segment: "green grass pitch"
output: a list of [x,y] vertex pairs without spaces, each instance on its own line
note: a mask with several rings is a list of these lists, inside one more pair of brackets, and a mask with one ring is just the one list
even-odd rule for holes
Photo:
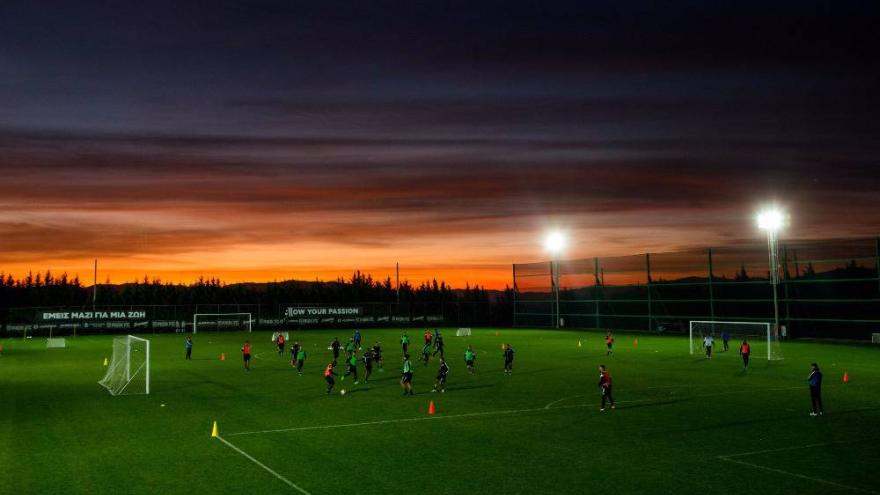
[[[329,359],[328,342],[337,335],[344,344],[351,332],[331,330],[293,332],[290,337],[304,343],[309,354],[302,378],[275,352],[270,333],[201,333],[194,336],[194,360],[184,361],[183,335],[148,335],[152,343],[152,395],[112,397],[96,383],[104,374],[103,359],[111,355],[111,337],[71,337],[67,349],[45,349],[45,339],[1,341],[0,373],[0,493],[212,493],[272,494],[300,493],[284,479],[310,494],[721,493],[880,493],[880,349],[871,346],[796,342],[783,344],[784,361],[759,359],[764,347],[756,341],[751,369],[744,374],[735,347],[711,360],[689,355],[685,337],[616,334],[615,355],[606,358],[601,332],[474,329],[473,337],[455,337],[454,329],[446,329],[447,355],[451,368],[448,393],[430,393],[438,362],[425,368],[416,360],[423,332],[411,329],[415,397],[401,397],[399,330],[366,330],[364,343],[383,342],[386,372],[376,372],[369,383],[338,382],[333,396],[324,395],[323,370]],[[825,374],[825,417],[810,418],[806,379],[811,361],[818,361]],[[598,412],[597,365],[606,364],[612,373],[618,409]],[[517,352],[513,376],[504,376],[500,345],[509,341]],[[239,349],[245,337],[254,343],[252,372],[243,372]],[[467,375],[462,356],[468,342],[478,351],[477,374]],[[209,436],[215,419],[226,443]],[[433,418],[427,415],[430,400],[437,406]]]

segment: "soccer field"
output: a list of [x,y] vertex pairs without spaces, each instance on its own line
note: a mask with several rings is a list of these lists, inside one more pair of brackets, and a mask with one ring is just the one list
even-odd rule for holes
[[[329,360],[328,342],[336,335],[345,344],[351,332],[330,330],[292,332],[289,340],[304,343],[308,352],[304,376],[298,376],[289,363],[289,354],[279,358],[268,332],[195,334],[193,361],[185,361],[182,335],[145,335],[152,343],[151,395],[112,397],[97,382],[104,374],[103,358],[111,356],[112,337],[79,337],[67,340],[67,349],[45,349],[45,339],[5,340],[0,365],[0,460],[2,493],[307,493],[311,494],[498,493],[880,493],[880,448],[880,349],[871,346],[796,342],[783,344],[784,361],[760,359],[767,349],[755,341],[751,369],[743,374],[736,343],[710,360],[688,354],[688,341],[684,337],[617,334],[614,355],[606,358],[602,333],[546,330],[474,329],[472,337],[455,337],[454,329],[444,330],[451,373],[447,393],[430,393],[438,361],[425,368],[417,361],[423,331],[411,330],[415,396],[401,397],[399,330],[364,330],[364,344],[382,341],[386,372],[376,371],[368,384],[339,381],[332,397],[324,393],[323,369]],[[825,416],[810,418],[806,378],[812,361],[818,361],[824,372]],[[617,409],[599,412],[597,365],[606,363],[613,377]],[[516,351],[513,376],[502,374],[501,343],[511,343]],[[243,371],[239,348],[246,337],[255,345],[251,373]],[[477,351],[477,373],[466,373],[462,353],[469,342]],[[216,419],[222,440],[210,437]],[[430,400],[436,405],[436,415],[427,415]]]

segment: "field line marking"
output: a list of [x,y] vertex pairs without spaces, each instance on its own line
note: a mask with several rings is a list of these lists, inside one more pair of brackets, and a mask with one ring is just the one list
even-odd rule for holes
[[739,457],[762,454],[763,453],[770,453],[819,447],[837,444],[842,444],[857,443],[853,441],[839,441],[835,442],[824,442],[798,446],[793,446],[753,451],[740,453],[716,456],[719,458],[730,458]]
[[560,402],[566,401],[567,400],[576,398],[585,397],[585,395],[576,395],[574,396],[570,396],[555,400],[545,405],[543,409],[551,409],[551,406]]
[[[864,493],[877,494],[878,492],[842,484],[830,481],[820,478],[813,477],[757,464],[734,459],[724,456],[718,456],[717,459],[767,471],[799,478],[805,480],[824,484],[835,487]],[[818,445],[828,445],[826,444],[815,444]]]
[[[227,436],[233,436],[274,433],[302,431],[332,429],[387,424],[393,424],[406,422],[433,421],[445,419],[486,416],[495,415],[505,415],[543,411],[548,411],[543,407],[534,408],[511,410],[488,411],[475,413],[469,413],[439,416],[428,416],[409,418],[404,418],[355,423],[310,426],[268,430],[240,432],[227,434]],[[587,407],[587,404],[577,404],[579,405],[561,406],[549,409],[551,410]]]
[[245,452],[222,437],[218,435],[216,438],[232,449],[257,465],[300,493],[304,495],[311,495],[311,494],[297,485],[259,461],[249,454]]

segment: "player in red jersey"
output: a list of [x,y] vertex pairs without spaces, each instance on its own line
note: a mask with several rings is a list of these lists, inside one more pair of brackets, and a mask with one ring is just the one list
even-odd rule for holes
[[612,393],[612,379],[608,370],[607,370],[605,365],[599,365],[600,376],[598,384],[602,396],[600,412],[605,411],[606,398],[610,403],[611,408],[615,410],[615,405]]
[[748,368],[750,355],[750,346],[746,340],[744,338],[740,347],[740,351],[739,351],[743,361],[743,369],[745,372]]
[[334,369],[336,365],[336,361],[331,361],[327,366],[324,373],[325,379],[327,383],[327,388],[326,392],[329,396],[335,384],[334,376],[338,376]]
[[285,338],[283,333],[278,333],[277,337],[276,338],[276,344],[278,347],[278,352],[279,356],[283,356],[284,352],[285,344]]
[[250,371],[251,349],[251,345],[248,340],[246,341],[241,349],[243,357],[244,365],[246,371]]
[[606,335],[605,339],[607,348],[606,356],[609,356],[613,354],[613,349],[614,339],[611,333],[609,331]]

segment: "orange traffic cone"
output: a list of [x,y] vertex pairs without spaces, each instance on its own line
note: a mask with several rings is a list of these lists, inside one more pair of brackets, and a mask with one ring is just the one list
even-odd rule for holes
[[225,353],[221,353],[220,358],[221,361],[225,361]]
[[435,406],[433,401],[430,401],[428,410],[428,414],[430,415],[434,415],[435,413]]
[[849,379],[848,373],[849,372],[845,371],[842,378],[843,382],[844,383],[848,383]]

